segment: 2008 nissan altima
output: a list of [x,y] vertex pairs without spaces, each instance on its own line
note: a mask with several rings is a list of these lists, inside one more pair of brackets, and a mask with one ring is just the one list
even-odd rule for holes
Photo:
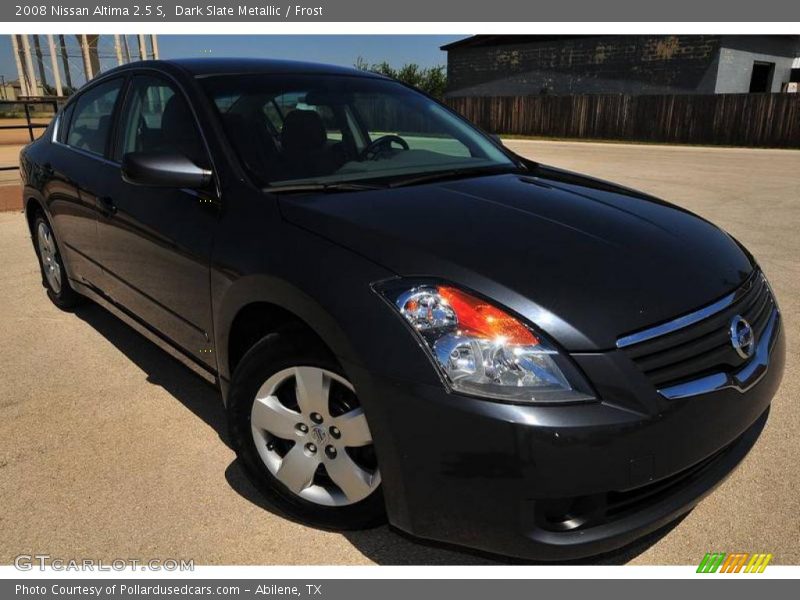
[[21,156],[26,212],[46,291],[56,306],[66,309],[90,297],[219,387],[229,416],[230,438],[251,479],[275,505],[293,517],[324,528],[361,528],[387,521],[416,536],[524,558],[562,560],[616,549],[686,513],[728,475],[759,437],[784,368],[784,341],[776,298],[753,257],[732,237],[696,215],[643,193],[520,158],[438,102],[388,78],[343,68],[281,61],[213,59],[136,63],[104,73],[73,96],[42,137],[25,148]]

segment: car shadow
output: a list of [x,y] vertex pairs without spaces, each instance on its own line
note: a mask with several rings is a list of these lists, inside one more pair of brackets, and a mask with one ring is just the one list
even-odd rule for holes
[[106,310],[95,303],[85,303],[74,309],[74,314],[92,327],[137,365],[146,375],[146,382],[161,387],[215,431],[223,442],[230,447],[227,431],[225,412],[218,391],[215,387]]
[[[227,431],[226,415],[217,389],[100,306],[92,303],[76,307],[74,314],[93,328],[137,365],[146,375],[147,382],[162,388],[215,431],[223,443],[231,447]],[[380,565],[443,565],[554,564],[519,560],[414,538],[387,525],[367,530],[341,532],[343,536],[367,558]],[[588,559],[560,564],[589,565],[624,565],[648,549],[671,531],[683,519],[680,519],[622,549]],[[231,488],[244,499],[280,517],[296,521],[270,502],[249,480],[239,460],[233,460],[223,474]]]

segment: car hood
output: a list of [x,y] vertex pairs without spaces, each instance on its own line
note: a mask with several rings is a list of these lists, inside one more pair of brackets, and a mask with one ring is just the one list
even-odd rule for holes
[[753,268],[752,257],[725,232],[686,210],[629,189],[557,169],[539,166],[528,175],[507,174],[383,190],[304,196],[285,196],[280,199],[282,214],[289,221],[363,255],[403,277],[431,277],[453,282],[493,299],[534,323],[572,352],[613,348],[619,336],[662,322],[711,303],[741,285]]

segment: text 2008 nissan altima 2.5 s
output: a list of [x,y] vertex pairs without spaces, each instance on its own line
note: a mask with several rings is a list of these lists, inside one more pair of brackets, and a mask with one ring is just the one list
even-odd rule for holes
[[764,425],[784,367],[784,341],[777,301],[753,257],[730,235],[687,211],[636,191],[520,158],[439,103],[391,79],[338,67],[264,60],[182,60],[137,63],[106,72],[74,95],[42,136],[21,154],[26,213],[47,294],[62,309],[90,297],[219,387],[228,413],[231,442],[253,481],[276,507],[302,521],[324,528],[363,528],[387,521],[415,536],[528,559],[565,560],[614,550],[680,517],[714,489],[751,449]]

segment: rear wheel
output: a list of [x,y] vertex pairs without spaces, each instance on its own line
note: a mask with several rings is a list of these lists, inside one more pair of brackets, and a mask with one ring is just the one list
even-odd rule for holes
[[39,213],[34,220],[33,234],[35,246],[41,269],[43,284],[52,302],[61,309],[69,309],[79,303],[81,296],[74,291],[69,282],[58,245],[56,241],[49,223],[43,214]]
[[321,349],[314,339],[304,334],[283,332],[268,335],[246,354],[234,373],[229,400],[229,415],[233,444],[252,481],[281,509],[297,519],[322,527],[342,529],[362,528],[380,524],[385,519],[380,475],[368,423],[353,386],[329,353]]

